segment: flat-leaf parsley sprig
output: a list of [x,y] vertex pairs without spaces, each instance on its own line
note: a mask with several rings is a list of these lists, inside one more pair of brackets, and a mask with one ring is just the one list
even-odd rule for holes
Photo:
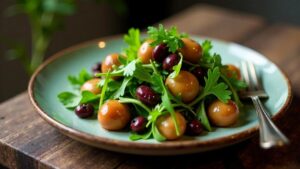
[[177,29],[176,27],[171,27],[169,30],[165,28],[161,23],[158,28],[150,26],[149,28],[148,26],[148,32],[149,38],[153,40],[154,41],[150,44],[153,46],[154,46],[158,45],[162,43],[167,44],[168,48],[169,46],[169,51],[174,53],[175,52],[184,45],[181,39],[181,38],[186,37],[188,37],[187,34],[180,34]]

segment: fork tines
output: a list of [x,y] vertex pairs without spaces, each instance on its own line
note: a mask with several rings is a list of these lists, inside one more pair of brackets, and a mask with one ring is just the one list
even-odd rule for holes
[[264,90],[259,80],[255,67],[253,63],[249,61],[245,61],[241,62],[241,67],[243,76],[242,76],[246,83],[247,83],[248,87],[246,90],[247,91],[242,92],[241,97],[244,98],[249,98],[252,96],[257,96],[260,98],[268,98],[268,96]]

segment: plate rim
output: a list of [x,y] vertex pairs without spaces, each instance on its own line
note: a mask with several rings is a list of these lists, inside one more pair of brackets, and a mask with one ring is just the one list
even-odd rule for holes
[[[202,141],[200,140],[183,140],[171,141],[160,143],[150,143],[129,141],[119,140],[97,136],[87,133],[78,130],[67,126],[59,122],[53,118],[48,115],[39,105],[35,98],[35,95],[33,91],[36,78],[47,66],[53,62],[66,54],[94,43],[104,40],[108,41],[117,39],[123,37],[119,33],[118,35],[108,36],[87,41],[77,44],[59,51],[51,56],[38,67],[33,74],[30,79],[28,86],[28,93],[31,103],[38,113],[44,120],[57,129],[68,136],[73,138],[79,141],[84,142],[91,145],[104,148],[105,147],[96,145],[100,143],[107,146],[114,147],[135,149],[142,150],[158,150],[179,149],[189,149],[203,147],[207,148],[211,147],[229,144],[241,141],[246,139],[254,135],[258,130],[258,124],[246,130],[227,136],[225,136],[211,140]],[[225,43],[229,43],[244,47],[260,54],[271,63],[274,64],[279,71],[283,76],[287,84],[288,88],[288,95],[286,100],[284,104],[280,110],[272,117],[273,121],[279,118],[286,112],[292,101],[291,83],[286,74],[279,66],[270,60],[266,56],[255,50],[246,46],[241,45],[234,42],[227,41],[215,38],[204,37],[210,39],[219,41]],[[203,38],[203,36],[195,35],[191,36]]]

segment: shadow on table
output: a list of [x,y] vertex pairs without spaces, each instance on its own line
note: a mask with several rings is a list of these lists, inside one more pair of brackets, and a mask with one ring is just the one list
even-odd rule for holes
[[0,169],[8,169],[5,167],[0,164]]

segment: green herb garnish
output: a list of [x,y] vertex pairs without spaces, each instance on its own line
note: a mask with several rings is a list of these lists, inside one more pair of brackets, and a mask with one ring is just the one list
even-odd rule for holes
[[161,23],[158,28],[154,27],[148,27],[148,34],[150,39],[155,40],[150,44],[154,46],[155,46],[159,44],[164,43],[169,47],[169,51],[173,53],[177,51],[179,48],[183,47],[183,43],[181,39],[182,38],[188,36],[185,34],[180,34],[177,29],[176,27],[171,27],[169,30],[165,28]]
[[79,86],[83,85],[84,81],[85,83],[86,81],[91,79],[93,77],[85,70],[87,69],[82,69],[77,77],[75,76],[71,76],[73,75],[68,76],[68,79],[71,84],[75,86]]
[[136,59],[137,57],[137,52],[141,44],[140,37],[140,33],[139,29],[130,28],[127,35],[124,35],[124,41],[128,44],[128,48],[127,48],[124,50],[125,54],[127,57],[127,62],[130,62]]
[[208,74],[206,78],[205,76],[205,86],[203,90],[199,96],[191,103],[188,105],[192,106],[199,102],[201,100],[205,97],[209,95],[213,95],[223,102],[227,102],[231,97],[229,96],[233,93],[231,91],[227,90],[228,86],[224,83],[222,82],[218,82],[219,79],[221,74],[219,68],[217,67],[212,70],[208,70]]

